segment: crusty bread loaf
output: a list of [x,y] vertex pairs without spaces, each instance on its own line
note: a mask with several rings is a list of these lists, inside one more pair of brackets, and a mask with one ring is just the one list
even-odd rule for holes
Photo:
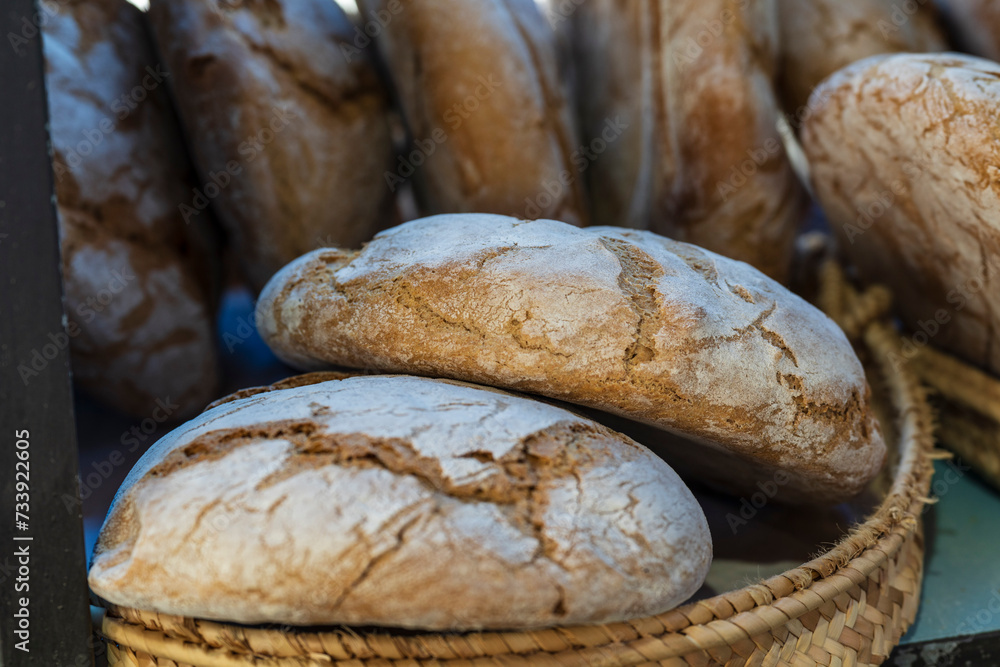
[[193,176],[180,143],[178,129],[165,90],[167,74],[153,54],[140,11],[124,0],[58,2],[43,26],[48,100],[61,239],[64,286],[74,379],[89,392],[106,403],[137,416],[179,418],[200,409],[214,394],[217,383],[210,276],[208,218],[194,220],[187,226],[176,208],[193,187]]
[[904,4],[893,0],[778,0],[781,35],[781,48],[779,89],[786,110],[801,119],[807,115],[801,110],[807,103],[812,90],[830,74],[852,63],[873,55],[896,52],[934,52],[947,50],[947,44],[939,26],[933,5],[928,2]]
[[[856,494],[881,467],[886,450],[869,405],[869,389],[861,366],[845,336],[829,318],[750,266],[648,232],[613,228],[577,228],[554,221],[527,222],[494,215],[456,214],[420,219],[381,233],[361,251],[329,249],[308,254],[285,268],[269,282],[258,303],[257,318],[262,335],[279,357],[299,368],[322,368],[332,364],[456,378],[538,394],[606,410],[671,430],[703,442],[706,458],[719,448],[792,476],[786,496],[789,501],[829,502]],[[741,482],[737,470],[719,472]]]
[[284,263],[315,247],[359,243],[389,223],[393,200],[382,176],[391,165],[388,95],[366,52],[354,48],[354,26],[334,1],[322,0],[152,0],[149,11],[158,44],[171,72],[171,84],[189,143],[204,184],[181,200],[187,218],[198,218],[209,202],[232,236],[247,276],[258,290]]
[[936,0],[946,18],[957,47],[970,53],[996,61],[1000,61],[1000,4],[993,0]]
[[893,288],[895,306],[913,332],[902,351],[909,355],[927,344],[941,346],[1000,375],[1000,161],[1000,64],[958,54],[877,56],[852,65],[829,78],[814,95],[824,98],[804,128],[803,142],[810,161],[816,193],[841,240],[841,249],[859,269],[866,283],[881,282]]
[[773,89],[777,51],[777,24],[774,0],[635,0],[588,0],[572,14],[578,80],[581,88],[581,126],[585,141],[602,139],[609,118],[628,128],[587,168],[595,223],[647,229],[750,263],[783,283],[787,278],[796,231],[803,217],[804,191],[793,172],[778,131],[779,110]]
[[555,36],[532,0],[359,0],[359,6],[369,23],[380,26],[377,38],[380,50],[388,66],[412,140],[391,176],[392,184],[412,176],[428,213],[487,212],[529,217],[549,217],[580,225],[586,221],[585,198],[571,109],[560,85]]
[[695,592],[706,575],[712,554],[707,521],[689,490],[667,465],[627,438],[554,406],[457,382],[400,376],[367,376],[271,391],[220,405],[163,438],[140,460],[119,491],[99,538],[90,572],[91,590],[110,602],[144,610],[245,623],[346,624],[436,629],[527,628],[557,624],[605,622],[666,611]]

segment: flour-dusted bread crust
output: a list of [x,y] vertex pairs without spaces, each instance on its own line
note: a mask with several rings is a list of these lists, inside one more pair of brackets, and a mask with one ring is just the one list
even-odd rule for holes
[[774,0],[634,0],[588,0],[572,13],[578,79],[581,89],[581,126],[585,141],[601,137],[610,118],[627,127],[586,170],[597,224],[647,229],[750,263],[782,282],[787,279],[796,231],[802,219],[805,196],[788,159],[776,126],[780,115],[774,91],[778,29]]
[[166,92],[167,73],[153,53],[141,12],[124,0],[54,3],[43,28],[48,103],[61,241],[64,286],[74,379],[90,393],[109,405],[138,416],[162,415],[175,419],[199,410],[213,396],[218,381],[213,337],[208,218],[185,223],[177,208],[194,184]]
[[220,405],[163,438],[137,464],[119,491],[99,538],[90,572],[91,590],[110,602],[144,610],[245,623],[354,624],[443,630],[540,627],[555,624],[606,622],[665,611],[693,594],[702,583],[711,561],[711,540],[706,520],[690,491],[667,465],[632,440],[559,408],[501,392],[448,381],[401,376],[367,376],[272,391]]
[[644,231],[592,227],[581,229],[550,220],[527,222],[501,216],[456,213],[417,220],[381,233],[361,251],[326,249],[306,255],[284,269],[266,287],[258,304],[257,319],[264,339],[281,358],[302,369],[336,365],[455,378],[534,393],[613,412],[701,440],[706,458],[719,447],[774,470],[786,470],[793,478],[786,498],[817,502],[842,499],[857,493],[882,465],[886,450],[869,404],[869,389],[861,366],[844,334],[822,313],[748,265]]
[[970,53],[996,61],[1000,61],[1000,4],[993,0],[936,0],[944,15],[958,47]]
[[878,54],[898,52],[935,52],[947,50],[947,43],[937,21],[937,13],[930,2],[904,4],[894,0],[778,0],[781,35],[781,50],[779,87],[786,110],[798,117],[805,117],[804,108],[813,89],[830,74],[856,61]]
[[359,0],[362,13],[371,25],[382,26],[377,36],[379,48],[387,64],[412,141],[397,164],[392,180],[412,177],[425,207],[429,213],[486,212],[528,217],[548,217],[576,224],[586,223],[586,207],[571,108],[559,81],[556,36],[532,0]]
[[892,287],[896,307],[914,333],[906,350],[929,344],[943,347],[996,373],[1000,373],[1000,102],[1000,64],[958,54],[882,56],[861,61],[829,78],[815,94],[824,98],[804,128],[803,142],[810,161],[816,192],[841,241],[842,251],[858,266],[866,283],[880,282]]
[[335,2],[318,0],[152,0],[149,12],[159,47],[171,71],[171,83],[189,143],[203,182],[197,194],[189,190],[184,201],[188,218],[200,217],[209,202],[232,236],[247,276],[258,289],[286,262],[315,247],[360,243],[389,223],[393,198],[382,177],[392,158],[388,95],[367,53],[354,47],[354,26]]

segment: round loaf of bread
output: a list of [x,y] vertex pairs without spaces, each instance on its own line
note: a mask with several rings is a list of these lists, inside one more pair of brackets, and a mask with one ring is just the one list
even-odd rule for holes
[[868,283],[884,283],[892,288],[897,309],[913,333],[902,351],[911,355],[918,347],[932,344],[949,350],[1000,375],[1000,64],[959,54],[898,55],[869,58],[836,73],[813,94],[821,100],[804,128],[803,143],[809,159],[816,193],[841,241],[841,248]]
[[581,155],[576,139],[570,104],[559,80],[557,42],[546,20],[532,0],[359,0],[358,4],[388,66],[412,141],[386,179],[391,188],[412,176],[425,209],[430,213],[478,211],[536,218],[547,217],[581,225],[586,222],[584,185],[579,171]]
[[904,11],[902,3],[892,0],[778,0],[781,35],[781,50],[779,88],[786,110],[801,118],[812,90],[830,74],[856,61],[877,54],[899,52],[934,52],[947,50],[947,43],[937,23],[936,13],[930,3],[912,3],[912,11]]
[[118,493],[100,535],[89,576],[91,590],[112,603],[150,611],[246,623],[351,624],[442,630],[537,627],[558,624],[599,623],[663,612],[695,593],[707,574],[712,550],[707,521],[689,490],[666,464],[628,438],[552,405],[457,382],[401,376],[360,376],[262,393],[219,405],[160,440],[136,465]]
[[[257,322],[266,341],[284,361],[304,369],[344,366],[449,377],[533,393],[613,412],[658,426],[700,441],[708,458],[720,447],[771,471],[782,470],[791,476],[784,499],[822,503],[855,495],[880,470],[886,449],[869,403],[869,388],[860,362],[842,331],[823,313],[750,266],[649,232],[605,227],[578,228],[552,220],[526,221],[485,214],[454,214],[416,220],[381,233],[361,251],[326,249],[303,256],[272,278],[258,303]],[[745,478],[732,465],[726,468],[738,491]]]

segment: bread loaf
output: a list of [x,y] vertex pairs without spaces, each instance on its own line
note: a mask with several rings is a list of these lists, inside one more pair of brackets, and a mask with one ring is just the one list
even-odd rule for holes
[[598,623],[662,612],[689,597],[702,583],[711,559],[711,541],[705,517],[690,492],[667,465],[629,439],[559,408],[500,392],[454,382],[401,376],[368,376],[276,390],[222,404],[163,438],[137,463],[117,495],[95,549],[89,580],[93,592],[110,602],[144,610],[245,623],[346,624],[445,630],[536,627],[557,624]]
[[806,114],[803,110],[813,89],[830,74],[852,63],[873,55],[896,52],[934,52],[947,50],[947,43],[938,25],[936,12],[930,3],[913,3],[906,5],[895,0],[778,0],[781,34],[781,52],[779,87],[786,110],[802,119]]
[[586,221],[584,186],[579,170],[582,155],[576,140],[570,105],[563,92],[557,70],[557,50],[554,33],[532,0],[362,0],[358,3],[368,23],[379,26],[377,40],[392,79],[412,140],[388,180],[392,188],[412,177],[427,213],[490,212],[529,218],[550,217],[578,225]]
[[151,48],[141,12],[124,0],[57,3],[43,25],[46,80],[61,242],[66,312],[74,378],[85,390],[107,404],[137,416],[178,419],[201,408],[213,396],[218,381],[213,338],[209,219],[205,216],[186,225],[177,207],[194,184],[165,88],[168,75]]
[[823,99],[804,128],[803,142],[810,161],[816,193],[841,241],[841,250],[858,268],[865,283],[884,283],[893,289],[895,307],[912,331],[902,351],[910,356],[926,344],[943,347],[1000,375],[1000,154],[1000,64],[957,54],[879,56],[861,61],[833,75],[814,94]]
[[[830,502],[854,495],[878,472],[885,458],[884,442],[869,406],[869,390],[861,365],[841,330],[822,313],[748,265],[644,231],[596,227],[580,229],[554,221],[527,222],[501,216],[460,214],[420,219],[381,233],[361,251],[325,249],[304,256],[278,273],[263,292],[256,311],[262,337],[283,360],[304,370],[335,365],[449,377],[539,394],[608,411],[665,428],[699,441],[708,460],[720,448],[769,471],[784,470],[792,477],[784,495],[789,502]],[[734,465],[719,472],[739,486],[746,479]]]
[[322,0],[152,0],[149,12],[158,44],[171,72],[171,84],[203,185],[180,200],[186,219],[197,219],[210,204],[230,233],[249,280],[258,290],[275,271],[295,257],[316,247],[359,243],[389,223],[393,200],[382,178],[392,159],[387,94],[366,52],[353,47],[354,27],[336,3]]
[[782,282],[787,279],[796,231],[802,219],[805,196],[788,160],[778,129],[779,111],[773,88],[776,69],[778,28],[774,0],[635,0],[591,0],[580,5],[572,17],[580,95],[582,133],[586,141],[602,139],[609,119],[628,128],[590,164],[587,173],[596,224],[648,229],[747,262]]

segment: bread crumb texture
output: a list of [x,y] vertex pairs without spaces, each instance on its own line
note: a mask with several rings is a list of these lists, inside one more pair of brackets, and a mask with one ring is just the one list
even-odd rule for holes
[[551,405],[457,382],[401,376],[361,376],[262,393],[218,406],[163,438],[141,459],[119,491],[99,538],[89,576],[94,593],[113,603],[166,613],[247,623],[356,624],[433,629],[523,628],[565,623],[597,623],[662,612],[689,597],[701,585],[711,560],[711,540],[704,514],[684,484],[666,464],[624,436]]
[[824,99],[804,128],[803,142],[811,163],[816,192],[841,241],[842,250],[859,269],[866,283],[884,283],[892,288],[897,309],[913,333],[911,347],[934,344],[1000,375],[1000,180],[1000,64],[959,54],[881,56],[861,61],[829,78],[813,95]]
[[883,440],[869,405],[869,389],[860,363],[843,333],[827,316],[748,265],[644,231],[597,227],[580,229],[549,220],[527,222],[501,216],[459,214],[420,219],[381,233],[361,251],[325,250],[308,254],[286,267],[268,284],[257,307],[262,335],[281,358],[302,369],[317,369],[334,365],[453,378],[534,393],[617,413],[689,437],[711,450],[719,447],[792,475],[786,499],[825,502],[856,494],[879,469],[886,455]]

